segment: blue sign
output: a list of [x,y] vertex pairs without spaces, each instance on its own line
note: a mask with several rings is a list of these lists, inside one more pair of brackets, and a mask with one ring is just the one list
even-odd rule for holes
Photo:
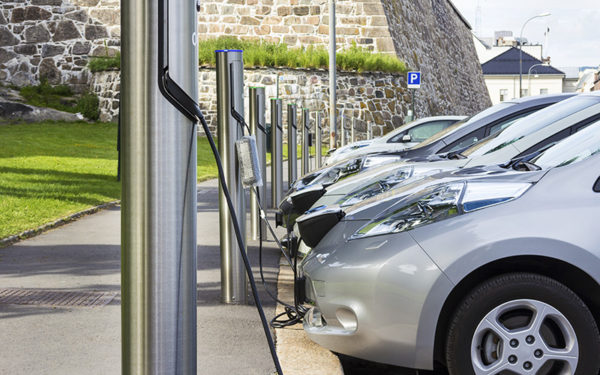
[[410,88],[420,88],[421,82],[421,72],[419,71],[414,71],[412,72],[408,72],[407,77],[407,87]]

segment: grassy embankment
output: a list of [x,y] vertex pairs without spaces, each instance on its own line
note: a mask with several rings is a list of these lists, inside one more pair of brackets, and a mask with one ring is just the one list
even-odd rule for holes
[[[65,123],[43,122],[31,124],[10,124],[0,125],[0,238],[4,238],[100,204],[120,199],[121,184],[116,180],[117,172],[118,154],[116,149],[117,125],[112,123]],[[198,181],[217,177],[216,166],[206,137],[198,137]],[[284,153],[287,158],[287,147]]]

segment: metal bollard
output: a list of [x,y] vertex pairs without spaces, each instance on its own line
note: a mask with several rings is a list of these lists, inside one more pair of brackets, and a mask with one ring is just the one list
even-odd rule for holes
[[368,122],[367,127],[367,139],[370,140],[373,138],[372,123],[370,122]]
[[[249,92],[249,124],[251,133],[256,136],[256,140],[259,162],[259,166],[263,180],[263,185],[255,189],[258,191],[260,203],[263,204],[267,201],[266,176],[266,138],[265,107],[266,96],[264,87],[250,87]],[[251,231],[252,240],[257,240],[261,234],[264,239],[267,235],[267,227],[263,224],[261,228],[260,208],[257,203],[254,188],[250,192]],[[262,233],[259,229],[262,228]]]
[[342,115],[341,118],[341,126],[340,133],[341,147],[344,147],[346,144],[346,120],[347,118],[346,117]]
[[302,159],[301,170],[302,176],[306,175],[310,169],[310,125],[310,113],[308,108],[303,108],[302,113]]
[[351,135],[351,143],[352,143],[356,142],[356,117],[354,117],[352,118]]
[[282,99],[271,98],[271,103],[271,208],[277,208],[279,203],[283,197],[283,169],[282,138]]
[[290,187],[297,178],[297,170],[298,166],[297,155],[297,104],[287,104],[287,123],[288,145],[288,187]]
[[322,130],[321,126],[322,122],[322,114],[319,110],[317,113],[315,128],[315,151],[316,149],[315,156],[315,161],[316,169],[320,168],[322,164]]
[[[225,180],[228,186],[242,233],[245,237],[246,212],[245,195],[239,174],[237,157],[234,143],[243,136],[243,126],[236,121],[232,114],[233,109],[240,114],[244,114],[243,87],[243,66],[242,51],[216,51],[217,79],[217,103],[218,125],[217,129],[219,152],[221,156],[225,175]],[[223,303],[232,304],[247,304],[247,289],[246,272],[231,220],[231,215],[221,185],[219,185],[220,233],[221,265],[221,299]]]

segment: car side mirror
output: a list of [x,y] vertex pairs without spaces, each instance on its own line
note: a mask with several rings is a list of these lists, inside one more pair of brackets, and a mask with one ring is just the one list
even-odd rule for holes
[[412,139],[411,135],[407,134],[405,134],[404,136],[403,134],[401,141],[405,143],[410,142],[411,142]]

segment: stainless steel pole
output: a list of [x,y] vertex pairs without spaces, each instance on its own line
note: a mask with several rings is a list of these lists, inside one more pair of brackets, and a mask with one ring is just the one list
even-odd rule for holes
[[356,141],[356,117],[354,117],[352,118],[351,131],[351,143],[357,142]]
[[373,134],[372,123],[370,122],[368,122],[367,127],[367,139],[369,140],[373,138]]
[[[259,161],[259,167],[262,175],[263,185],[257,188],[261,204],[267,201],[266,178],[266,141],[265,104],[266,96],[264,87],[250,87],[249,92],[249,124],[251,133],[256,136],[257,149]],[[256,200],[254,189],[250,189],[251,232],[253,240],[258,240],[260,233],[260,228],[262,228],[262,235],[264,239],[267,234],[267,229],[266,225],[260,225],[260,210]]]
[[297,153],[297,104],[287,104],[287,113],[288,157],[288,187],[291,187],[292,183],[297,179],[298,175],[297,170],[298,166]]
[[346,116],[342,115],[341,118],[341,127],[340,131],[341,147],[344,147],[346,144],[346,126],[347,120]]
[[[219,152],[223,163],[225,178],[235,209],[241,231],[245,238],[246,213],[245,196],[239,172],[239,167],[234,142],[243,136],[243,126],[237,122],[233,116],[232,111],[236,111],[240,114],[244,114],[243,89],[243,64],[242,51],[236,50],[216,51],[217,116],[218,120],[217,128]],[[222,187],[219,183],[220,235],[221,265],[221,302],[229,304],[247,304],[247,283],[245,267],[235,235],[231,217]]]
[[302,113],[302,157],[301,172],[302,176],[306,175],[310,170],[310,145],[310,113],[308,108],[303,108]]
[[271,208],[277,208],[279,203],[283,197],[283,169],[282,138],[282,100],[273,98],[271,100]]
[[322,115],[321,111],[318,111],[317,114],[315,128],[315,139],[316,137],[315,148],[316,151],[315,156],[315,161],[316,169],[320,168],[322,164],[322,154],[321,156],[322,150]]
[[329,0],[329,115],[330,137],[330,149],[336,148],[336,104],[337,100],[336,95],[336,83],[337,79],[336,74],[336,19],[335,0]]
[[[122,49],[121,86],[122,152],[121,275],[122,374],[196,374],[196,212],[197,208],[196,173],[196,126],[167,101],[159,91],[158,78],[158,63],[159,49],[157,25],[165,20],[159,17],[158,1],[131,0],[123,2],[121,10]],[[172,79],[180,84],[190,97],[197,101],[197,77],[196,14],[194,1],[170,0],[169,25],[169,72]]]

